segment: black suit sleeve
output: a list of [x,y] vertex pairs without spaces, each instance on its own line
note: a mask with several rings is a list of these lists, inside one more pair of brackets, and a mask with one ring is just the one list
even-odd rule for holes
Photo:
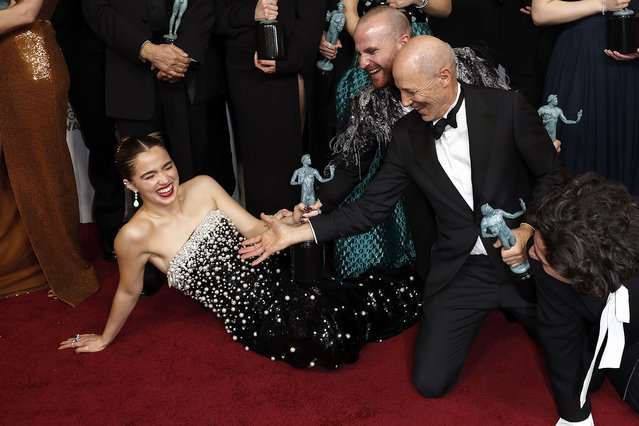
[[311,221],[318,242],[322,242],[332,240],[338,237],[343,237],[365,232],[388,217],[408,186],[412,181],[406,171],[399,145],[394,136],[388,148],[383,164],[379,171],[369,185],[362,197],[354,202],[327,215],[318,216]]
[[515,93],[513,98],[514,134],[516,148],[534,179],[535,183],[531,192],[531,198],[533,202],[538,201],[553,186],[560,184],[563,170],[562,163],[537,113],[532,106],[521,93]]
[[325,213],[329,213],[337,209],[339,205],[343,202],[346,197],[355,187],[360,181],[358,171],[351,168],[344,168],[340,167],[335,169],[334,178],[330,181],[320,185],[318,190],[316,193],[318,198],[322,203],[322,209]]
[[257,0],[252,4],[243,4],[233,0],[215,0],[215,22],[214,31],[216,35],[227,37],[232,37],[256,26],[255,15],[255,9],[257,4]]
[[583,408],[580,408],[579,398],[585,374],[583,356],[587,342],[587,329],[583,319],[577,312],[565,304],[552,289],[552,285],[569,285],[549,280],[541,274],[535,274],[537,278],[537,323],[540,341],[545,359],[547,372],[549,377],[560,417],[566,420],[575,422],[586,419],[591,411],[590,400],[587,398]]
[[293,36],[286,40],[286,59],[277,61],[276,69],[276,73],[302,73],[307,74],[314,71],[315,61],[317,57],[318,47],[324,26],[326,11],[324,2],[320,0],[296,0],[296,16]]
[[214,9],[214,5],[213,0],[189,0],[189,4],[182,18],[181,24],[177,33],[178,37],[174,44],[186,52],[191,58],[202,64],[205,60],[208,43],[213,29],[214,17],[213,13]]
[[140,48],[146,40],[150,40],[152,36],[151,32],[146,33],[135,26],[125,17],[113,8],[108,0],[82,0],[82,7],[87,23],[94,32],[109,46],[131,61],[142,64],[139,57]]

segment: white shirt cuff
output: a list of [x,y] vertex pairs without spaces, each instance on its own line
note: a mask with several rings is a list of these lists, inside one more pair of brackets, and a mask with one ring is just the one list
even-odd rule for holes
[[316,235],[312,224],[311,221],[308,221],[308,223],[311,229],[313,236],[313,238],[316,244],[318,244]]
[[591,412],[587,418],[581,421],[576,422],[572,422],[565,420],[561,418],[557,421],[556,426],[594,426],[594,421],[592,417],[592,416]]
[[[140,53],[142,49],[145,44],[150,43],[150,40],[145,40],[140,47],[139,51]],[[140,56],[138,56],[141,62],[146,63],[147,63],[146,59],[145,59]]]

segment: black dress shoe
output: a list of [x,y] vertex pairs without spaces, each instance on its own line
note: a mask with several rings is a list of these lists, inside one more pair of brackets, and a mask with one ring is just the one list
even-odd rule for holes
[[117,229],[106,229],[100,231],[100,243],[102,255],[103,259],[110,262],[114,262],[118,259],[114,250],[114,241],[118,231]]
[[145,266],[143,281],[143,289],[140,295],[140,298],[147,298],[152,296],[159,291],[166,276],[157,268],[148,262]]

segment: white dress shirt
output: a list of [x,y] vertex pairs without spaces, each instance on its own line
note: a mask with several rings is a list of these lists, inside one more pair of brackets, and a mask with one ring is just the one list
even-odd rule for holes
[[[436,153],[439,162],[445,172],[457,190],[472,210],[474,210],[473,189],[472,184],[470,151],[467,121],[464,99],[457,113],[456,119],[457,123],[457,129],[447,125],[440,138],[435,140]],[[478,236],[474,246],[470,254],[473,255],[487,254],[486,250],[479,236]],[[447,117],[452,108],[456,105],[461,93],[461,87],[458,82],[458,90],[457,97],[446,113],[445,117]],[[434,125],[439,119],[433,122]]]

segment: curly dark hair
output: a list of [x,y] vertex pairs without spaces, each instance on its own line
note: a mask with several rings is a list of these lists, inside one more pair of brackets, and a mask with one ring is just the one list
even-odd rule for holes
[[580,293],[603,297],[617,290],[621,284],[625,284],[639,272],[639,200],[633,197],[622,184],[609,181],[594,173],[588,173],[569,179],[566,183],[551,190],[528,212],[527,221],[540,232],[547,249],[546,258],[549,265],[562,276],[570,280],[574,288]]
[[159,132],[155,132],[148,135],[144,135],[127,137],[123,137],[117,148],[115,156],[117,169],[124,178],[130,181],[132,177],[135,166],[135,161],[138,155],[143,152],[148,152],[152,147],[157,146],[166,149],[164,142],[160,133]]

